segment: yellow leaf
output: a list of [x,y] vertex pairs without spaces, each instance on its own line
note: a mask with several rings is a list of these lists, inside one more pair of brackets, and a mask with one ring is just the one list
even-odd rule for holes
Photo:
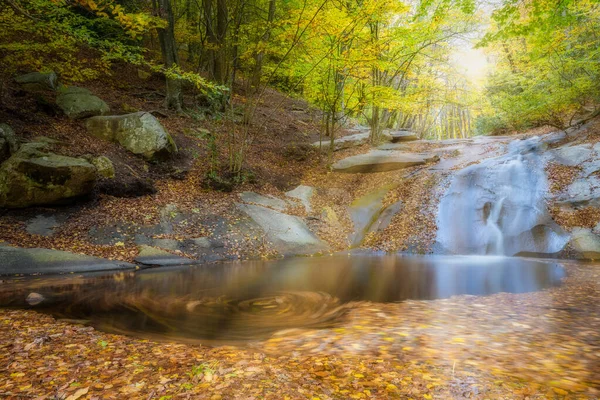
[[66,400],[76,400],[88,393],[89,388],[86,387],[78,390],[73,394],[67,397]]

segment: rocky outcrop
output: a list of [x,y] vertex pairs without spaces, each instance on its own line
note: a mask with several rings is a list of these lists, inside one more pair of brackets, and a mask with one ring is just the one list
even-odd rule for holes
[[309,230],[303,220],[298,217],[285,214],[262,206],[250,204],[237,204],[237,207],[246,214],[263,229],[267,238],[278,252],[284,255],[293,255],[312,254],[328,250],[328,246]]
[[17,151],[18,145],[16,137],[13,130],[9,125],[5,124],[0,124],[0,164],[8,159],[11,155]]
[[6,161],[0,166],[0,207],[13,208],[21,208],[30,206],[63,203],[69,200],[89,194],[92,190],[96,181],[96,168],[84,159],[63,156],[46,152],[47,143],[29,143],[24,145]]
[[593,233],[591,229],[579,228],[575,228],[572,232],[571,243],[572,247],[585,259],[598,260],[600,259],[600,238],[597,234]]
[[548,184],[544,170],[543,150],[545,146],[537,136],[527,140],[516,140],[510,143],[508,155],[487,159],[458,171],[453,177],[450,186],[440,202],[437,221],[438,228],[437,241],[447,252],[458,254],[487,254],[502,255],[541,254],[550,255],[560,252],[568,242],[570,236],[554,222],[547,208],[546,199]]
[[397,151],[373,150],[365,154],[362,154],[346,158],[339,161],[333,165],[333,170],[338,172],[353,173],[366,173],[381,172],[397,170],[419,165],[423,165],[430,162],[434,162],[439,160],[439,156],[428,154],[420,154],[406,153]]
[[71,119],[82,119],[95,116],[108,114],[110,110],[109,106],[101,99],[91,93],[88,89],[73,86],[69,87],[61,88],[57,97],[56,102],[59,108]]
[[147,159],[154,159],[168,156],[169,154],[177,152],[177,146],[170,135],[152,114],[145,112],[137,112],[137,113],[115,116],[98,116],[90,118],[86,121],[86,126],[89,133],[99,138],[109,141],[118,143],[131,152]]
[[45,73],[39,72],[34,72],[19,76],[15,80],[24,90],[32,92],[45,91],[50,90],[54,91],[58,89],[58,78],[56,72],[49,72]]
[[135,266],[125,262],[108,260],[61,251],[37,248],[21,248],[13,247],[0,243],[0,275],[27,274],[59,274],[75,272],[91,272],[100,271],[133,269]]

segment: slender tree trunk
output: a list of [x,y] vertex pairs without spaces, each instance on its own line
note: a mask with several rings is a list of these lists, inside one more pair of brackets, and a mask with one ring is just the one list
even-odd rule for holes
[[263,46],[269,42],[271,34],[271,30],[274,19],[275,18],[276,4],[275,0],[269,0],[268,14],[267,19],[267,26],[263,35],[261,41],[263,45],[259,51],[255,56],[255,63],[253,73],[251,86],[251,90],[254,92],[258,91],[261,83],[262,72],[264,57],[264,53]]
[[227,83],[228,68],[227,67],[226,37],[228,24],[228,15],[227,0],[217,0],[217,35],[216,35],[218,50],[215,59],[214,68],[214,72],[213,74],[217,82],[223,84]]
[[[166,20],[169,26],[157,29],[159,39],[164,62],[167,69],[179,65],[179,59],[175,40],[174,29],[174,19],[170,0],[154,0],[155,13],[160,17]],[[181,81],[176,79],[166,77],[166,95],[165,104],[167,108],[181,111],[183,104],[183,97]]]

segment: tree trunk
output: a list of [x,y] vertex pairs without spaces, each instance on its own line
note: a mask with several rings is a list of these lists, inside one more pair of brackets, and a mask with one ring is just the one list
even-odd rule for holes
[[[251,89],[254,92],[258,91],[261,83],[262,72],[264,57],[264,51],[262,45],[260,50],[255,56],[255,64],[252,78]],[[275,0],[269,0],[268,14],[267,19],[267,26],[263,35],[261,41],[263,45],[269,42],[271,34],[271,30],[275,15],[276,5]]]
[[223,84],[227,83],[227,77],[228,73],[227,69],[226,50],[226,37],[228,25],[228,15],[227,0],[217,0],[217,35],[216,35],[218,50],[215,59],[213,76],[218,83]]
[[[165,67],[169,69],[179,64],[179,59],[175,40],[174,29],[174,19],[172,10],[170,0],[154,0],[155,13],[160,17],[166,20],[169,26],[157,29],[159,39]],[[166,77],[166,95],[165,104],[167,108],[181,111],[183,103],[182,85],[180,80]]]

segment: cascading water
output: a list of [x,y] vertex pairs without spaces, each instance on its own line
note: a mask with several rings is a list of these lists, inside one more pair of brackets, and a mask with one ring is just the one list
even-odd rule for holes
[[486,160],[463,169],[453,176],[450,186],[440,202],[437,219],[438,228],[437,241],[445,252],[456,254],[481,254],[513,256],[519,254],[551,254],[559,252],[568,241],[568,236],[552,219],[547,209],[545,199],[548,188],[548,184],[545,172],[545,161],[541,148],[546,145],[537,137],[524,140],[516,140],[510,143],[507,154]]

